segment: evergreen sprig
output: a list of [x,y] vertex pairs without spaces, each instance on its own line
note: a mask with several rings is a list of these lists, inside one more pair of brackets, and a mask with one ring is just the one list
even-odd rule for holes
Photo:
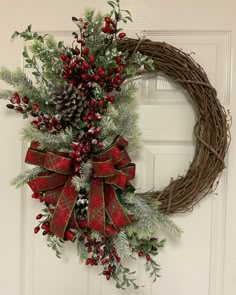
[[149,275],[153,280],[154,283],[156,281],[158,277],[160,277],[159,273],[161,269],[160,265],[155,262],[156,261],[152,259],[151,257],[149,262],[148,260],[145,264],[145,269],[148,273],[149,271]]
[[161,226],[171,233],[179,237],[180,237],[183,232],[183,231],[179,226],[175,224],[173,220],[168,217],[167,215],[163,214],[158,210],[157,213],[157,217],[159,225]]
[[51,248],[52,248],[53,252],[54,250],[56,255],[58,258],[61,258],[62,253],[61,252],[64,242],[63,240],[59,238],[55,235],[49,235],[47,238],[48,243],[47,246]]
[[132,252],[127,235],[124,230],[121,230],[116,236],[114,239],[114,243],[116,246],[117,253],[121,259],[131,256]]
[[68,152],[72,151],[70,146],[73,141],[73,133],[71,128],[67,128],[63,130],[59,133],[58,134],[54,134],[43,132],[30,125],[22,130],[22,135],[24,140],[29,141],[35,141],[40,143],[40,148],[43,149],[60,151],[64,152]]
[[11,181],[11,185],[15,186],[17,188],[21,187],[25,184],[34,179],[42,172],[46,170],[45,169],[41,167],[34,167],[36,168],[29,169],[21,173]]
[[116,288],[125,290],[127,288],[131,286],[135,288],[133,289],[138,289],[139,287],[139,285],[137,283],[137,279],[132,277],[136,272],[135,271],[131,272],[129,268],[125,267],[121,264],[118,264],[115,272],[113,275],[113,279],[115,279],[116,283]]

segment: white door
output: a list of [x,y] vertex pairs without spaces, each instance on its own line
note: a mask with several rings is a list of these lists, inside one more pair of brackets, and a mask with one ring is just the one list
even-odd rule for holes
[[[121,294],[112,283],[107,283],[102,276],[97,276],[100,270],[91,269],[79,264],[75,247],[70,243],[66,244],[63,259],[57,259],[52,251],[46,245],[44,237],[34,235],[35,217],[41,207],[30,198],[30,192],[25,189],[17,191],[9,185],[11,178],[19,173],[24,167],[25,146],[21,143],[19,132],[24,123],[21,118],[7,110],[4,102],[0,102],[0,132],[1,136],[0,155],[1,170],[0,174],[1,206],[0,222],[1,226],[0,261],[0,294],[13,295],[50,295],[81,294],[86,295]],[[136,291],[128,290],[122,294],[200,295],[225,295],[234,294],[236,289],[236,243],[235,216],[236,200],[234,194],[233,176],[236,171],[235,140],[235,125],[231,130],[233,138],[228,156],[227,170],[223,174],[216,194],[206,198],[190,213],[175,216],[174,220],[183,228],[184,233],[180,241],[169,237],[167,245],[158,258],[162,268],[161,277],[153,286],[148,279],[141,263],[132,263],[133,268],[137,268],[139,282],[147,286]],[[148,0],[144,1],[122,0],[122,7],[132,12],[134,22],[126,26],[127,30],[132,36],[145,30],[146,37],[154,40],[165,41],[182,49],[187,52],[195,52],[195,58],[205,69],[212,83],[218,91],[219,98],[224,106],[231,109],[232,116],[236,118],[236,87],[234,82],[236,66],[233,56],[236,52],[236,37],[235,2],[229,0],[221,1],[199,0],[164,1]],[[193,110],[186,95],[175,85],[161,76],[146,75],[139,82],[140,89],[137,98],[139,102],[140,124],[143,131],[143,148],[137,160],[138,172],[136,187],[146,189],[162,187],[168,184],[170,178],[184,173],[191,161],[194,149],[192,138],[192,131],[195,119]],[[28,0],[16,1],[10,0],[0,4],[0,34],[1,38],[0,55],[0,63],[12,69],[22,64],[21,54],[23,46],[20,40],[10,43],[10,37],[14,30],[22,31],[32,22],[34,30],[50,32],[56,36],[70,41],[70,32],[75,29],[71,21],[72,16],[81,17],[84,7],[91,6],[104,11],[108,8],[105,0],[69,1],[43,1]],[[152,118],[155,124],[151,124],[148,118]]]

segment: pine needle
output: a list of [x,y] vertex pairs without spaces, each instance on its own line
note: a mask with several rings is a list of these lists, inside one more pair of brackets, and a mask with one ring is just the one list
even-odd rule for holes
[[157,217],[159,224],[171,233],[179,237],[180,237],[183,232],[181,228],[174,223],[167,215],[163,214],[158,211],[157,213]]
[[11,98],[14,92],[15,91],[9,90],[0,89],[0,98],[3,99],[7,99]]
[[29,169],[19,174],[18,176],[11,180],[11,185],[15,186],[17,188],[21,187],[25,184],[34,179],[42,172],[46,170],[45,169],[40,167],[34,167],[36,168]]
[[43,149],[51,150],[55,150],[63,152],[68,152],[72,151],[70,146],[73,141],[73,135],[72,130],[71,128],[67,128],[59,133],[55,135],[53,134],[41,132],[42,131],[38,130],[32,126],[30,126],[23,129],[22,132],[23,139],[30,142],[31,141],[36,141],[40,143],[40,148]]
[[131,256],[132,252],[132,250],[129,244],[129,241],[127,235],[124,231],[121,230],[116,236],[114,240],[114,245],[115,243],[117,253],[120,258],[123,259],[123,258]]

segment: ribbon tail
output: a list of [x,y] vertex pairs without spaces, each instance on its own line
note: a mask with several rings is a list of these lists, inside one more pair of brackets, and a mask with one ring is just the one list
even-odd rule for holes
[[88,219],[88,223],[89,227],[103,234],[105,234],[105,212],[104,191],[104,184],[102,179],[98,178],[94,178],[92,181],[90,188],[89,199]]
[[131,221],[128,216],[123,209],[121,204],[116,194],[115,189],[112,185],[105,185],[105,195],[106,211],[110,219],[115,227],[118,228],[122,227],[127,226],[131,223]]
[[56,209],[51,222],[51,231],[60,238],[64,239],[65,232],[73,212],[76,201],[77,192],[73,186],[71,182],[71,177],[69,177],[63,189],[59,199],[57,203]]

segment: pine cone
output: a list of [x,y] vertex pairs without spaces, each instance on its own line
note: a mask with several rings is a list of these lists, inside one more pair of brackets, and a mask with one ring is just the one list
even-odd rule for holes
[[56,109],[62,117],[63,120],[74,127],[79,128],[79,122],[81,119],[82,114],[84,115],[88,114],[89,110],[89,102],[86,96],[82,96],[79,89],[68,83],[65,83],[62,89],[60,89],[54,93],[54,101],[56,105]]

